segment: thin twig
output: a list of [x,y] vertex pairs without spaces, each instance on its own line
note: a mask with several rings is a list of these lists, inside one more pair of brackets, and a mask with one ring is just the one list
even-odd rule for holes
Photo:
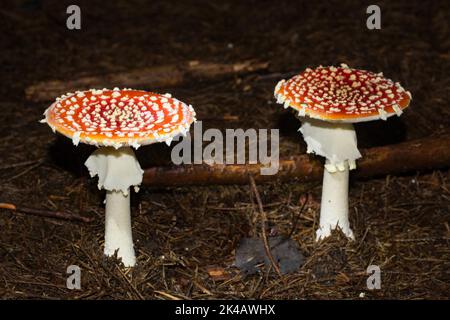
[[261,216],[262,220],[261,222],[262,226],[262,235],[266,254],[271,262],[272,265],[275,270],[280,277],[282,277],[282,275],[278,265],[275,260],[273,256],[270,248],[269,245],[265,228],[266,227],[267,217],[265,212],[263,208],[262,202],[258,191],[256,187],[255,181],[251,174],[249,176],[250,184],[255,196]]
[[450,240],[450,237],[443,237],[433,238],[429,237],[431,238],[423,238],[399,239],[395,239],[392,241],[399,242],[421,242],[438,241],[445,241]]
[[81,216],[77,214],[60,211],[55,211],[31,208],[19,207],[11,203],[0,203],[0,208],[22,213],[45,217],[61,219],[68,220],[74,220],[83,222],[88,223],[94,219],[92,218]]
[[290,239],[294,232],[295,232],[299,219],[300,218],[307,203],[309,199],[309,195],[310,194],[306,193],[306,196],[304,201],[301,206],[299,214],[294,217],[295,218],[293,222],[291,230],[287,237],[287,239]]
[[158,294],[166,298],[169,298],[171,300],[181,300],[181,298],[175,296],[170,294],[163,291],[155,290],[154,293]]
[[32,170],[40,166],[44,161],[45,160],[39,160],[33,165],[32,165],[26,169],[19,173],[11,177],[4,180],[4,182],[8,182],[20,177],[21,176],[26,174]]
[[117,264],[116,267],[119,272],[125,280],[128,285],[135,293],[141,300],[145,300],[144,296],[141,293],[132,283],[128,277],[126,275]]
[[19,167],[31,165],[35,164],[39,162],[39,160],[29,160],[31,161],[27,161],[10,164],[0,166],[0,170],[11,169]]

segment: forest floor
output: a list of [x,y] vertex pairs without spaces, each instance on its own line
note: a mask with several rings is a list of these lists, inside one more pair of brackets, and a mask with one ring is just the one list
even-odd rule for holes
[[[0,11],[1,42],[0,61],[3,70],[0,74],[0,202],[10,202],[27,207],[71,211],[95,219],[89,223],[58,220],[0,210],[0,297],[6,299],[255,299],[450,299],[450,172],[446,170],[350,181],[350,221],[357,240],[349,241],[338,232],[319,244],[313,240],[319,217],[321,182],[304,184],[296,182],[258,185],[271,230],[280,235],[289,234],[296,216],[300,218],[292,235],[306,260],[297,272],[282,276],[264,271],[254,275],[241,274],[233,265],[236,246],[243,237],[260,235],[260,219],[249,186],[212,186],[181,188],[144,188],[132,198],[132,224],[138,263],[132,270],[124,270],[116,259],[103,257],[104,215],[103,196],[83,165],[92,148],[76,147],[38,122],[49,103],[27,101],[24,92],[29,85],[46,80],[70,80],[82,74],[98,74],[193,60],[232,63],[250,59],[269,63],[269,69],[263,72],[213,81],[197,81],[172,88],[163,88],[179,99],[193,105],[205,128],[280,128],[280,156],[287,156],[304,152],[305,146],[298,132],[298,119],[273,101],[273,87],[280,78],[265,75],[282,74],[320,65],[346,63],[350,66],[382,72],[412,92],[413,98],[410,108],[399,118],[356,125],[359,147],[379,146],[450,132],[450,67],[450,2],[378,1],[382,11],[382,30],[366,29],[366,4],[360,1],[185,1],[172,4],[168,1],[77,1],[82,10],[82,30],[69,32],[65,26],[67,1],[7,0]],[[170,147],[157,145],[140,148],[136,154],[144,167],[168,162]],[[66,267],[77,264],[82,269],[82,290],[69,290],[66,286]],[[368,265],[378,265],[381,270],[381,290],[367,290]],[[300,213],[301,201],[308,193],[310,197],[305,209]],[[235,115],[235,120],[223,121],[221,115]],[[218,271],[221,277],[213,276],[212,270]],[[141,88],[154,91],[159,88]]]

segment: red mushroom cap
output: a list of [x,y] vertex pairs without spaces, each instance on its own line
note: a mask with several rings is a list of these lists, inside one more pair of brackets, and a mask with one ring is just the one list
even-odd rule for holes
[[80,91],[62,96],[46,110],[44,120],[53,129],[72,139],[76,145],[80,142],[101,146],[113,146],[117,148],[123,146],[139,146],[164,141],[170,143],[175,136],[186,133],[189,129],[191,123],[195,121],[195,113],[193,108],[167,94],[163,95],[149,92],[129,89],[120,90],[116,88],[112,90],[105,89],[99,90]]
[[284,103],[285,107],[289,106],[299,111],[300,116],[308,115],[312,118],[333,122],[358,122],[381,119],[385,120],[389,116],[396,114],[400,116],[402,110],[408,107],[411,99],[411,94],[403,89],[399,83],[395,83],[391,80],[384,78],[382,74],[378,74],[368,71],[349,68],[346,64],[342,64],[341,67],[319,67],[315,69],[308,69],[286,81],[282,80],[277,85],[274,93],[278,103]]

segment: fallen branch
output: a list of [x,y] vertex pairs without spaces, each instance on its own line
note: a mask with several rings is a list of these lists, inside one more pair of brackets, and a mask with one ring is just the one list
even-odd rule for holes
[[104,88],[123,87],[144,88],[149,89],[171,87],[179,85],[186,82],[191,79],[217,79],[236,74],[243,74],[263,70],[268,67],[268,63],[249,60],[232,64],[191,61],[174,65],[163,65],[154,67],[142,68],[130,71],[78,77],[73,80],[60,80],[46,81],[35,84],[25,89],[26,99],[37,102],[53,100],[60,95],[76,90],[86,90],[92,88]]
[[68,220],[72,220],[79,221],[87,223],[91,222],[94,219],[90,218],[81,216],[77,214],[69,213],[68,212],[56,211],[37,209],[21,207],[15,205],[10,203],[0,203],[0,209],[5,209],[23,213],[28,214],[45,217],[61,219]]
[[[281,181],[296,179],[303,181],[316,181],[322,179],[323,169],[323,163],[310,155],[300,155],[279,160],[279,172],[275,175],[261,175],[260,171],[263,166],[259,164],[251,165],[189,165],[158,167],[149,168],[145,170],[143,184],[160,187],[171,186],[229,184],[248,184],[248,174],[253,176],[256,183],[272,182],[277,179]],[[450,134],[439,137],[431,137],[392,145],[361,150],[363,157],[357,163],[357,169],[351,174],[360,178],[365,178],[390,174],[397,174],[415,171],[444,168],[450,166]]]

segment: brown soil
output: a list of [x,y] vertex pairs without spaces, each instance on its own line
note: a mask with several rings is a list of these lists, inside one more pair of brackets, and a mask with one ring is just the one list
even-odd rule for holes
[[[258,213],[248,186],[217,186],[143,190],[133,198],[133,231],[139,264],[132,270],[122,270],[117,260],[104,258],[101,251],[104,231],[102,192],[97,190],[95,180],[89,178],[83,162],[93,149],[81,146],[76,148],[68,141],[52,134],[48,127],[37,123],[48,103],[29,103],[24,96],[24,88],[39,81],[70,79],[76,75],[117,71],[189,60],[231,62],[252,59],[270,62],[270,70],[265,74],[236,77],[216,82],[197,81],[179,88],[163,89],[194,106],[200,119],[218,117],[203,125],[220,128],[281,128],[281,156],[304,152],[304,145],[296,130],[299,124],[293,115],[274,103],[273,88],[279,77],[265,77],[275,72],[286,73],[311,66],[346,63],[352,66],[383,72],[412,92],[414,100],[403,116],[386,122],[361,124],[356,127],[361,147],[384,145],[446,132],[450,130],[449,92],[450,45],[449,28],[449,1],[379,1],[382,11],[382,30],[368,31],[365,26],[367,4],[360,1],[226,1],[188,1],[173,3],[166,1],[78,1],[82,11],[82,31],[68,31],[65,27],[66,7],[74,1],[6,0],[0,8],[1,49],[0,124],[0,202],[10,202],[27,207],[72,211],[96,219],[91,223],[80,223],[0,211],[0,297],[7,299],[37,298],[42,299],[78,298],[91,299],[170,299],[175,297],[193,299],[236,298],[292,299],[358,298],[363,291],[368,299],[448,299],[450,295],[450,172],[439,171],[352,181],[350,189],[351,222],[357,241],[349,242],[338,233],[320,244],[313,241],[318,219],[317,202],[320,198],[320,184],[274,183],[258,186],[272,228],[279,234],[288,234],[295,216],[300,214],[300,200],[309,192],[310,200],[293,234],[307,260],[298,272],[280,277],[274,273],[243,276],[232,266],[235,248],[240,238],[260,234]],[[143,167],[166,162],[171,149],[164,146],[148,146],[137,151]],[[66,267],[73,263],[82,268],[82,291],[66,289]],[[366,287],[366,268],[372,264],[379,265],[382,272],[382,290],[369,291]],[[213,268],[223,270],[223,277],[215,279],[207,272]],[[239,121],[221,121],[220,114],[238,115]]]

